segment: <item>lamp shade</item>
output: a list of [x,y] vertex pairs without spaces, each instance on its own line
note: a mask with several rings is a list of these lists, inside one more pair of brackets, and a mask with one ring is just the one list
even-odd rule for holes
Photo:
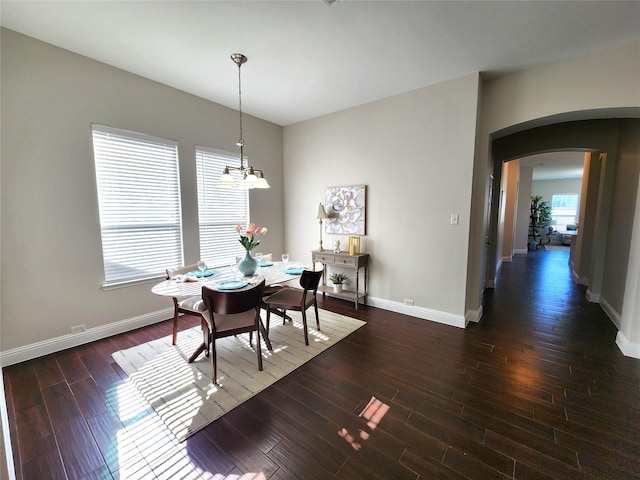
[[233,178],[230,174],[228,168],[225,168],[224,172],[223,173],[219,179],[218,183],[220,186],[229,187],[233,186],[235,182]]
[[318,209],[316,219],[322,219],[327,218],[327,216],[326,212],[322,203],[320,203]]
[[261,171],[257,171],[256,173],[257,181],[255,188],[270,188],[270,186],[267,181],[264,177],[263,173]]

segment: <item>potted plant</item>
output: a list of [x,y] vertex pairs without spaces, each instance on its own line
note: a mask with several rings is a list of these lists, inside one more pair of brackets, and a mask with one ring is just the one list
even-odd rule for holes
[[347,275],[343,273],[333,273],[329,278],[332,283],[334,288],[334,292],[338,293],[342,292],[343,285],[348,279]]

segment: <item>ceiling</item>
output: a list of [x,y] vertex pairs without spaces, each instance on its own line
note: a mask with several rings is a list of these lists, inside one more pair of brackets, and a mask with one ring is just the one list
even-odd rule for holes
[[636,1],[371,1],[338,0],[330,6],[328,1],[54,1],[2,0],[0,4],[0,25],[10,29],[235,109],[238,105],[237,68],[229,56],[238,51],[250,59],[242,68],[242,111],[283,126],[477,72],[494,76],[599,50],[640,39],[640,2]]
[[533,181],[544,180],[575,179],[583,178],[584,158],[585,153],[581,151],[563,151],[561,152],[554,152],[532,155],[519,159],[519,163],[520,167],[533,167],[533,173],[532,177]]
[[[242,52],[250,59],[242,68],[242,111],[283,126],[477,72],[490,77],[603,49],[640,39],[640,1],[381,1],[327,0],[284,1],[56,1],[0,0],[0,22],[2,26],[77,53],[229,107],[238,109],[238,70],[229,55]],[[534,179],[581,177],[583,153],[561,152],[522,158],[521,164],[534,166]]]

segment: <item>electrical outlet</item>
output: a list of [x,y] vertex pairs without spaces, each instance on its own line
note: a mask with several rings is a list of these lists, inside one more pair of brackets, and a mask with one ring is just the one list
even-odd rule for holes
[[74,326],[71,327],[71,333],[74,334],[80,333],[85,331],[86,329],[86,325],[84,324],[80,325]]
[[459,214],[451,214],[450,219],[450,224],[453,225],[458,225],[459,223]]
[[404,304],[408,306],[413,306],[414,304],[414,303],[413,299],[404,299]]

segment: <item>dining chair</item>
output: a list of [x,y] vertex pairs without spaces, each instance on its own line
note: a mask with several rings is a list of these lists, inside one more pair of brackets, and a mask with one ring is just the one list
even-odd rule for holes
[[302,316],[305,342],[305,345],[309,345],[306,310],[313,305],[315,312],[317,329],[320,330],[320,326],[316,296],[319,283],[324,270],[303,270],[299,281],[302,288],[284,287],[277,292],[263,299],[263,304],[265,304],[267,313],[266,328],[268,333],[270,321],[270,315],[273,309],[281,310],[284,316],[282,322],[286,321],[286,310],[300,311]]
[[[172,345],[176,344],[178,325],[178,318],[180,314],[199,316],[204,327],[204,319],[202,315],[206,310],[206,306],[205,306],[201,296],[193,296],[179,301],[176,297],[172,297],[174,305],[174,310],[172,334]],[[198,270],[197,264],[195,264],[173,269],[166,269],[166,277],[169,281],[179,275],[183,275],[190,272]]]
[[265,286],[264,278],[261,283],[247,290],[231,291],[220,291],[206,286],[202,286],[202,298],[208,310],[203,314],[208,330],[208,339],[204,342],[209,347],[212,366],[212,381],[217,384],[217,364],[216,343],[217,339],[244,333],[250,333],[249,342],[252,347],[252,333],[256,331],[256,351],[259,371],[263,370],[260,336],[261,332],[269,349],[270,345],[266,332],[261,329],[260,309],[261,301]]

